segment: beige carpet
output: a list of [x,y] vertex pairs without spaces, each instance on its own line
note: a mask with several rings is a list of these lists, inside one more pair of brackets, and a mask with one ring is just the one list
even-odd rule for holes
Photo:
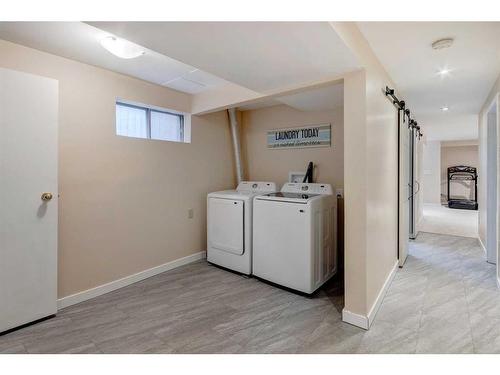
[[424,204],[423,211],[423,218],[419,228],[420,231],[425,232],[450,235],[469,237],[477,237],[478,233],[478,211],[468,210],[453,209],[437,204]]

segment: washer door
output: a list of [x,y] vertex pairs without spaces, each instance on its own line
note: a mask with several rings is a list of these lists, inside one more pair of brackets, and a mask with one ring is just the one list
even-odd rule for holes
[[244,201],[219,198],[210,198],[208,204],[208,237],[209,247],[228,252],[233,254],[240,255],[244,254]]

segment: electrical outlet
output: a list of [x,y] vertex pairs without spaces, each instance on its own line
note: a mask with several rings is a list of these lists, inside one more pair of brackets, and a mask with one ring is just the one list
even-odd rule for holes
[[188,208],[188,218],[191,219],[194,217],[194,209],[190,208],[189,210]]

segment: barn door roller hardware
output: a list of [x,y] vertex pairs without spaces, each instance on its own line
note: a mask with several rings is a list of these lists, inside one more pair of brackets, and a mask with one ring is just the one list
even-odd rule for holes
[[394,106],[400,111],[404,111],[404,115],[403,118],[405,123],[408,118],[408,127],[416,130],[415,134],[420,139],[424,134],[419,130],[422,129],[418,125],[417,121],[411,118],[411,112],[409,108],[406,108],[406,102],[397,98],[395,94],[395,90],[390,88],[386,85],[385,91],[385,95],[391,99]]

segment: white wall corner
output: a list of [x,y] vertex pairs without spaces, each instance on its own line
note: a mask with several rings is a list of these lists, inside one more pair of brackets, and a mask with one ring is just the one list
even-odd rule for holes
[[80,303],[127,286],[175,268],[206,258],[206,251],[200,251],[200,252],[154,267],[120,279],[68,296],[58,299],[58,309],[62,309],[66,307]]
[[361,328],[367,330],[369,329],[369,320],[367,316],[362,315],[354,313],[349,311],[344,308],[342,311],[342,320],[345,322],[350,324]]
[[368,317],[368,326],[369,328],[375,319],[376,315],[379,310],[385,296],[397,272],[399,265],[398,259],[396,260],[388,276],[385,281],[383,286],[380,291],[373,305],[369,312]]
[[347,323],[351,324],[364,329],[368,330],[373,322],[378,311],[389,288],[396,274],[399,267],[399,262],[396,260],[378,295],[367,316],[354,313],[344,308],[342,312],[342,320]]

